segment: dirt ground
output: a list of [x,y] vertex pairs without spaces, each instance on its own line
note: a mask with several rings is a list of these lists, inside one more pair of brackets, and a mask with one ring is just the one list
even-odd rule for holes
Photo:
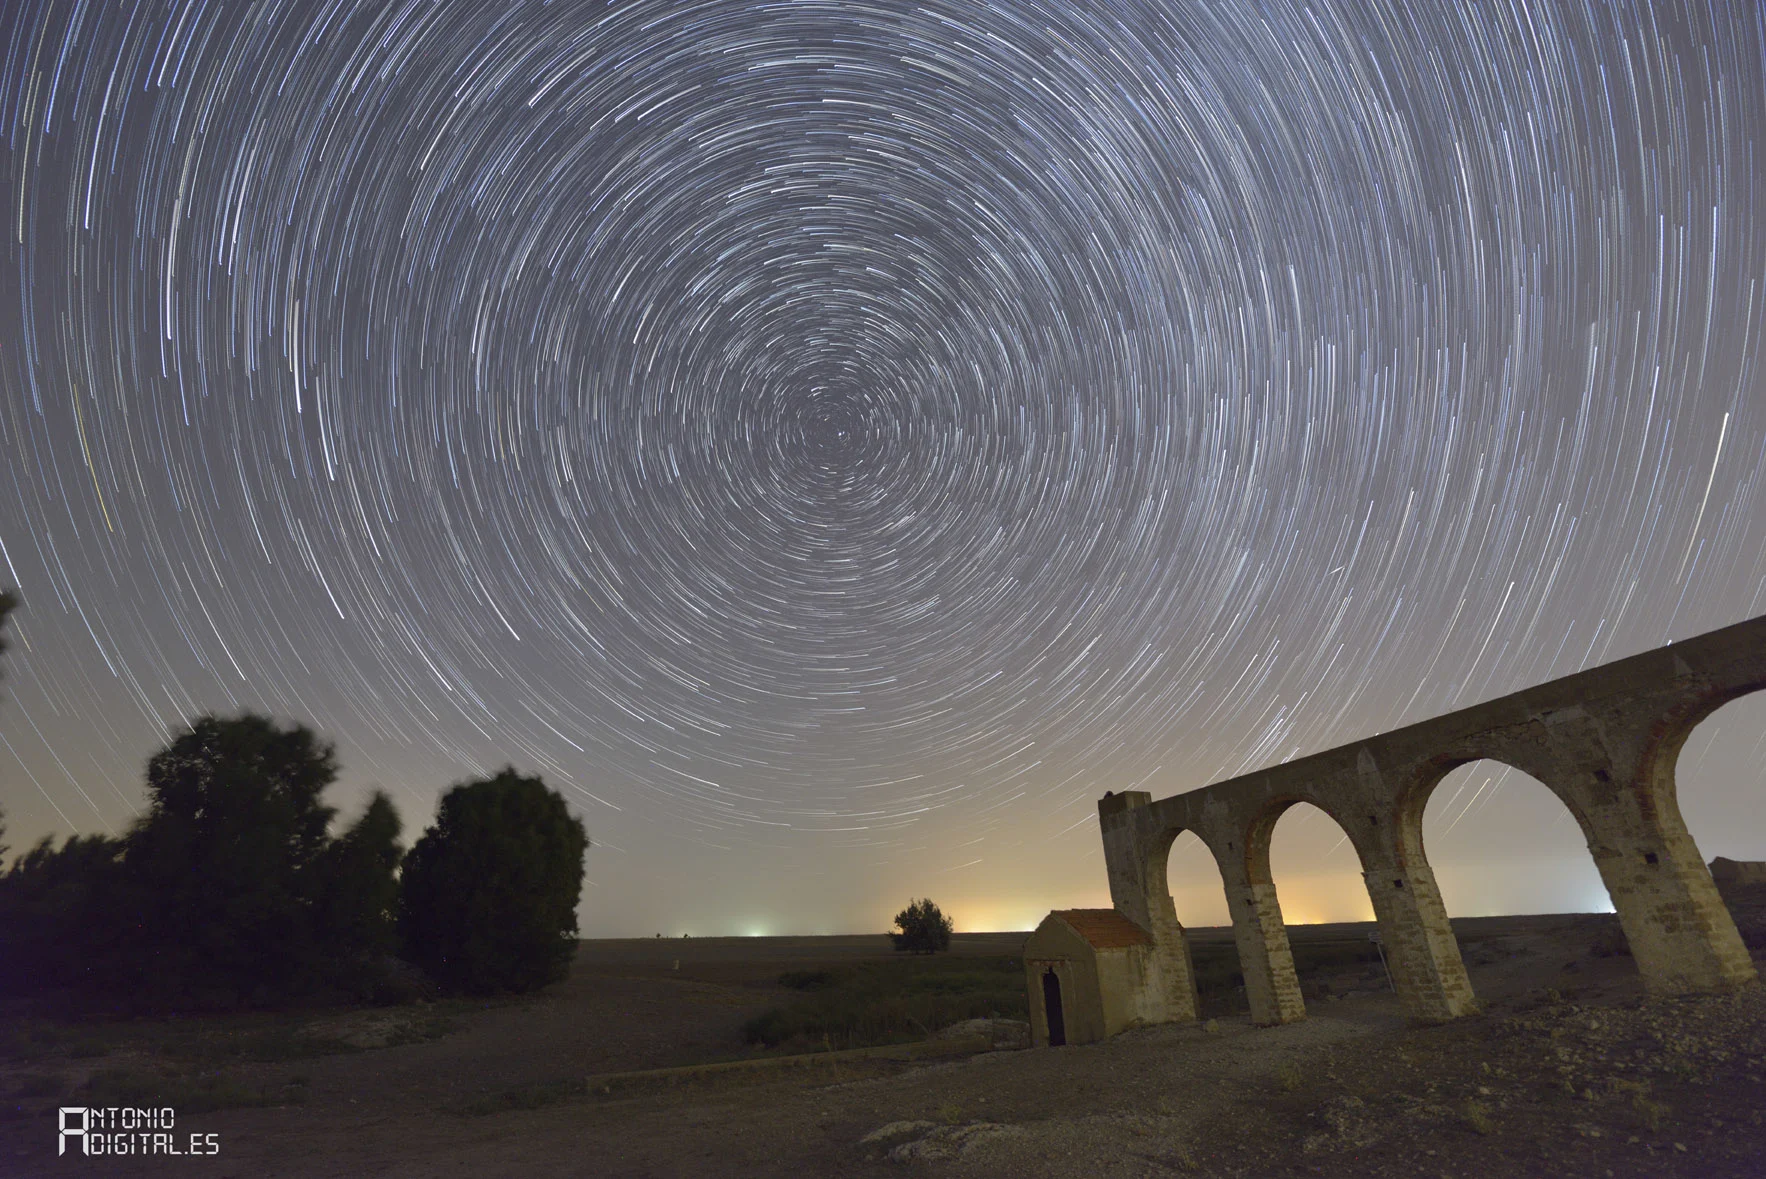
[[[586,1076],[742,1057],[741,1023],[789,996],[775,984],[779,972],[889,954],[883,937],[585,942],[569,981],[533,1000],[105,1027],[93,1036],[14,1025],[0,1067],[0,1175],[419,1176],[878,1176],[925,1172],[967,1177],[1066,1176],[1755,1176],[1766,1175],[1766,990],[1677,1000],[1645,998],[1631,960],[1616,952],[1611,917],[1486,918],[1454,922],[1485,1014],[1438,1027],[1407,1024],[1376,961],[1306,976],[1308,1019],[1282,1028],[1254,1029],[1229,995],[1212,1003],[1206,1023],[1141,1029],[1099,1044],[1033,1051],[991,1051],[928,1064],[865,1060],[676,1080],[586,1085]],[[164,1081],[178,1133],[214,1134],[214,1157],[57,1157],[54,1105],[93,1074]],[[1025,935],[958,935],[954,954],[1014,954]],[[1368,927],[1296,927],[1294,941],[1362,939]],[[1193,930],[1198,943],[1227,934]]]

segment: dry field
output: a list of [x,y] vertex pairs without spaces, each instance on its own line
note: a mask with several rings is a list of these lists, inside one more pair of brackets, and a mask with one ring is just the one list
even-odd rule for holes
[[[1253,1029],[1230,987],[1209,997],[1209,1022],[1143,1029],[1102,1044],[1038,1051],[988,1051],[932,1061],[867,1060],[589,1085],[588,1076],[744,1057],[744,1021],[798,995],[777,985],[779,975],[889,956],[883,937],[592,941],[583,945],[570,981],[535,999],[355,1011],[66,1027],[11,1016],[0,1032],[0,1175],[423,1176],[942,1175],[959,1176],[1766,1176],[1766,992],[1683,1000],[1646,1000],[1630,959],[1616,952],[1610,917],[1464,919],[1455,924],[1486,1014],[1437,1028],[1406,1025],[1377,962],[1348,961],[1303,972],[1310,1017],[1286,1028]],[[55,1105],[107,1103],[173,1106],[177,1131],[215,1134],[215,1158],[56,1157]],[[1308,945],[1366,946],[1366,926],[1293,929],[1302,962]],[[1013,954],[1025,935],[959,935],[953,953],[981,958]],[[1226,932],[1195,930],[1199,963]]]

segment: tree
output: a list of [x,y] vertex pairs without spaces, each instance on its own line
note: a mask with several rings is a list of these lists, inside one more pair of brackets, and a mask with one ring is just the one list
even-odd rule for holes
[[[57,849],[53,835],[46,835],[7,869],[0,869],[0,993],[21,994],[33,993],[62,994],[110,978],[119,926],[109,902],[114,893],[122,843],[106,836],[71,836]],[[6,650],[5,624],[20,602],[14,591],[0,591],[0,654]],[[8,850],[3,841],[6,827],[0,815],[0,862]]]
[[563,798],[547,788],[541,778],[520,775],[510,766],[493,777],[455,785],[442,797],[436,822],[413,846],[405,859],[400,896],[400,933],[407,957],[444,985],[470,993],[526,992],[564,978],[574,951],[584,854],[589,843],[580,819],[571,815]]
[[19,599],[15,591],[8,590],[0,591],[0,653],[4,653],[6,646],[4,635],[4,627],[9,615],[19,606]]
[[358,993],[378,982],[384,959],[395,951],[399,884],[397,872],[403,852],[397,841],[403,825],[387,794],[376,789],[359,820],[324,849],[317,866],[319,877],[315,909],[315,927],[320,950],[329,961],[328,981]]
[[135,932],[136,985],[170,998],[201,1005],[260,1002],[308,988],[324,970],[316,910],[324,893],[327,830],[335,812],[319,800],[337,773],[334,749],[301,724],[282,729],[268,717],[247,713],[234,718],[200,717],[151,758],[148,767],[149,810],[126,838],[125,881]]
[[153,1006],[226,1007],[345,993],[361,997],[374,993],[389,973],[395,926],[400,821],[387,796],[376,791],[359,820],[335,839],[327,832],[336,812],[320,799],[337,774],[335,750],[303,725],[280,726],[268,717],[247,713],[231,718],[200,716],[149,760],[147,776],[149,808],[122,840],[75,836],[57,850],[47,837],[0,878],[0,936],[8,944],[0,981],[12,990],[110,992],[110,997]]
[[70,836],[58,849],[48,834],[0,877],[0,988],[0,993],[61,995],[105,989],[115,974],[119,939],[124,932],[112,902],[117,893],[122,842],[105,836]]
[[948,950],[953,930],[953,924],[930,899],[912,901],[907,908],[897,914],[894,920],[900,932],[891,932],[895,950],[928,954]]
[[[17,595],[11,591],[0,591],[0,655],[6,650],[5,625],[9,616],[19,605]],[[4,857],[9,848],[4,844],[5,831],[4,814],[0,811],[0,867],[4,867]]]

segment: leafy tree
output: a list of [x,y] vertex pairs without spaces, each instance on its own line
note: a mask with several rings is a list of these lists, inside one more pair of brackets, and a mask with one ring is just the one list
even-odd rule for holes
[[575,950],[576,914],[588,841],[580,819],[571,815],[563,798],[536,776],[522,776],[510,766],[492,777],[456,785],[442,797],[436,822],[412,847],[404,863],[400,901],[400,930],[406,956],[446,986],[471,993],[526,992],[564,978]]
[[[53,835],[46,835],[7,870],[0,870],[0,993],[63,992],[105,977],[116,930],[115,917],[106,903],[114,887],[121,842],[102,836],[72,836],[57,850]],[[20,602],[14,591],[0,591],[0,654],[6,650],[5,624]],[[4,817],[0,814],[0,863],[6,854]]]
[[928,954],[948,950],[954,924],[928,899],[912,901],[907,908],[896,915],[895,924],[900,930],[891,934],[895,950]]
[[5,944],[0,957],[0,990],[8,994],[87,992],[107,987],[116,967],[117,945],[123,930],[112,902],[118,891],[122,842],[105,836],[72,836],[56,849],[53,836],[46,836],[0,877],[0,938]]
[[320,797],[336,776],[335,750],[303,725],[280,726],[269,718],[249,713],[232,718],[201,716],[149,760],[149,809],[122,840],[76,836],[57,850],[47,837],[0,878],[0,938],[7,942],[0,982],[9,989],[107,991],[148,1005],[236,1006],[338,991],[364,995],[378,985],[394,942],[400,821],[389,800],[377,791],[359,820],[335,840],[327,832],[335,813]]
[[319,799],[336,775],[335,750],[302,724],[283,729],[266,716],[243,714],[232,719],[203,716],[151,758],[148,767],[149,810],[128,837],[124,862],[136,933],[137,985],[195,1003],[258,1002],[310,986],[322,971],[317,909],[324,892],[327,830],[335,812]]
[[321,952],[327,955],[329,982],[361,994],[379,980],[384,959],[395,951],[399,865],[403,852],[397,841],[403,825],[388,796],[376,790],[358,821],[327,845],[318,862],[319,883],[315,908],[315,926]]

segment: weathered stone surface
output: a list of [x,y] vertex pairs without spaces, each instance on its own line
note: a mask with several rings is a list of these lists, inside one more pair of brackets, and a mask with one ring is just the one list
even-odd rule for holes
[[1766,885],[1766,861],[1737,861],[1724,857],[1717,857],[1710,862],[1709,867],[1714,881],[1721,887],[1732,885]]
[[1394,982],[1410,1015],[1443,1021],[1478,1009],[1422,841],[1422,818],[1430,793],[1454,767],[1488,757],[1520,769],[1553,790],[1581,826],[1646,986],[1660,994],[1732,990],[1757,978],[1747,950],[1679,813],[1674,787],[1674,761],[1695,725],[1726,702],[1766,686],[1766,617],[1761,617],[1288,763],[1157,801],[1141,790],[1107,794],[1098,804],[1113,906],[1151,935],[1160,969],[1147,973],[1148,992],[1136,1006],[1145,1022],[1193,1019],[1197,1011],[1185,934],[1177,922],[1166,882],[1166,861],[1174,838],[1190,829],[1209,847],[1221,869],[1254,1021],[1274,1025],[1302,1018],[1305,1011],[1268,862],[1274,822],[1288,807],[1305,801],[1328,813],[1343,828],[1360,858]]

